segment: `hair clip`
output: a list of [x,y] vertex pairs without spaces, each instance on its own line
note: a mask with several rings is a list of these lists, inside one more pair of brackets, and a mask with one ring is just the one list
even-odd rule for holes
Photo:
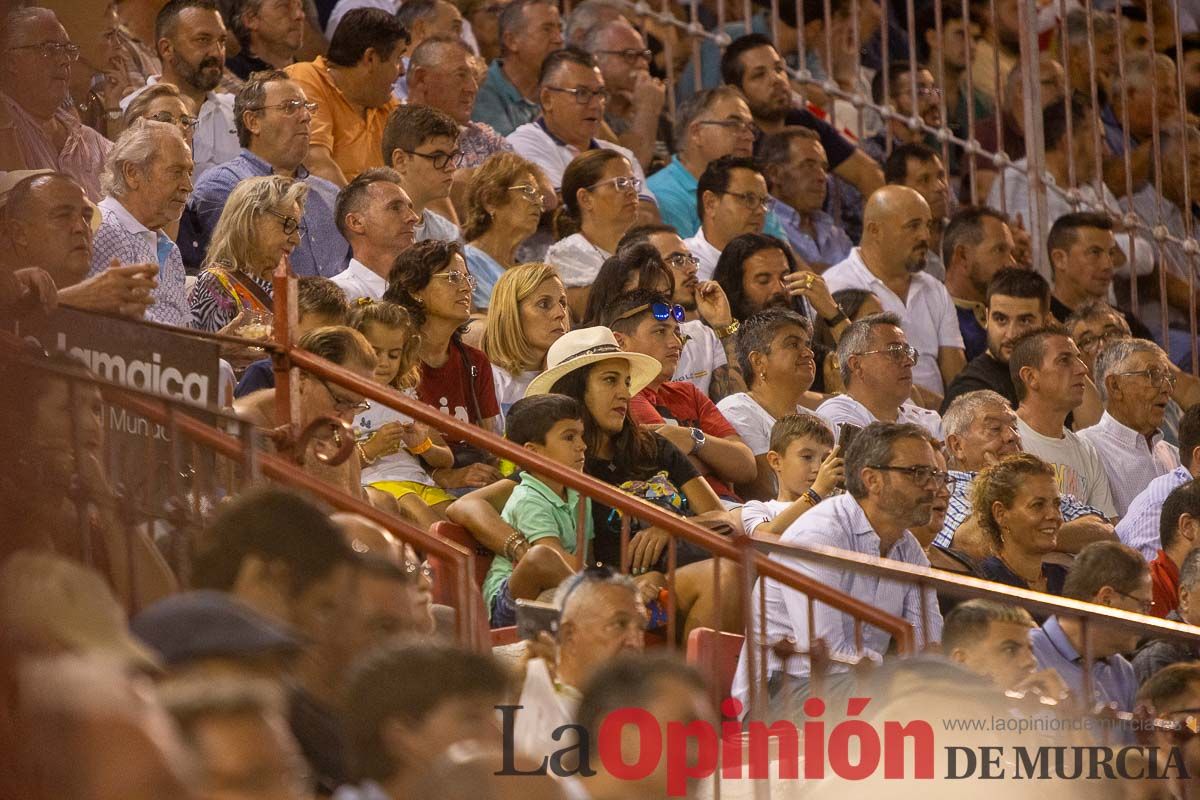
[[359,306],[364,306],[369,305],[375,302],[373,298],[363,296],[356,299],[356,304]]

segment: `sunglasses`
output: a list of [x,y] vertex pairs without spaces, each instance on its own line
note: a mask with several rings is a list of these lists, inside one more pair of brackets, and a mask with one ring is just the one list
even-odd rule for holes
[[630,318],[649,310],[656,321],[663,321],[672,318],[677,322],[682,324],[685,320],[685,310],[680,304],[654,303],[641,305],[626,312],[617,317],[614,322]]

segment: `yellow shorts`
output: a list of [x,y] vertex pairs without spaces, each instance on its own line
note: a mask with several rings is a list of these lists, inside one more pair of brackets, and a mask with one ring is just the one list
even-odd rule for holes
[[437,504],[455,500],[454,496],[437,486],[429,486],[415,482],[403,481],[384,481],[368,484],[373,488],[387,493],[398,499],[410,494],[415,494],[427,505],[431,507]]

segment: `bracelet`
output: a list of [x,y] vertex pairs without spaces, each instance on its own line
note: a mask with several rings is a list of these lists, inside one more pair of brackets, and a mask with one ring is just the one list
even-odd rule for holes
[[506,539],[503,548],[504,552],[509,561],[515,563],[519,560],[515,553],[517,547],[521,544],[528,544],[523,535],[519,532],[515,532]]
[[738,331],[740,327],[740,323],[735,318],[732,322],[725,326],[713,329],[715,334],[720,341],[732,335]]
[[804,492],[803,496],[809,499],[810,503],[815,506],[824,500],[814,489],[810,488]]
[[405,448],[411,455],[420,455],[428,451],[433,447],[433,443],[431,437],[427,437],[424,441],[413,447],[407,447]]
[[374,460],[369,458],[366,454],[361,442],[355,442],[355,448],[364,466],[370,465],[374,463]]

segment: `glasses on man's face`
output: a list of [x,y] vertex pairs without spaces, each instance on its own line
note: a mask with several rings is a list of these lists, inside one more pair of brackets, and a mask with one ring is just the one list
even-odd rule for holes
[[917,95],[921,98],[940,98],[942,94],[942,90],[937,87],[921,86],[917,88]]
[[186,132],[191,132],[197,127],[199,119],[186,114],[176,116],[167,111],[160,111],[148,117],[149,120],[176,125],[181,128]]
[[273,209],[268,209],[268,213],[280,219],[283,231],[286,235],[290,236],[302,228],[302,221],[293,216],[279,212]]
[[639,49],[629,48],[620,50],[601,50],[595,51],[595,55],[611,55],[620,57],[627,63],[631,65],[635,65],[640,61],[650,62],[653,57],[652,51],[648,49]]
[[408,579],[415,579],[419,575],[426,579],[432,580],[434,572],[430,564],[426,561],[420,562],[413,560],[405,562],[405,574]]
[[642,185],[641,179],[634,176],[621,176],[600,181],[588,187],[589,190],[594,190],[601,186],[610,185],[614,186],[617,191],[625,193],[635,193],[639,192]]
[[606,88],[592,89],[585,87],[580,87],[572,89],[561,87],[546,86],[547,90],[573,95],[577,104],[585,106],[591,103],[593,99],[599,99],[600,103],[605,103],[609,98],[609,93]]
[[1178,380],[1176,375],[1168,370],[1163,370],[1155,368],[1149,368],[1141,370],[1114,373],[1118,376],[1145,376],[1154,388],[1161,388],[1166,384],[1172,391],[1176,386]]
[[328,382],[323,379],[318,379],[332,399],[335,413],[339,415],[350,414],[358,414],[364,412],[370,407],[369,403],[364,400],[351,400],[336,393]]
[[1136,603],[1139,607],[1142,614],[1149,614],[1156,604],[1153,598],[1141,598],[1131,594],[1114,589],[1112,590],[1117,594]]
[[737,193],[728,191],[721,193],[737,199],[742,206],[749,211],[760,210],[767,211],[770,198],[769,195],[762,195],[752,192]]
[[451,285],[460,288],[465,285],[471,288],[475,287],[477,282],[474,276],[467,272],[457,270],[453,270],[442,273],[435,273],[435,276],[445,277]]
[[449,153],[442,151],[436,151],[432,153],[424,153],[413,151],[404,151],[410,155],[416,156],[430,161],[435,170],[444,171],[448,169],[458,169],[462,164],[464,155],[460,149]]
[[698,125],[719,127],[737,133],[745,133],[753,136],[757,134],[758,130],[757,126],[751,121],[732,119],[725,120],[704,120],[697,123]]
[[540,188],[534,185],[528,184],[518,184],[508,188],[508,191],[518,192],[521,197],[529,202],[541,204],[543,200],[542,194]]
[[699,259],[688,253],[675,253],[668,256],[664,259],[665,263],[672,268],[678,270],[687,270],[699,268]]
[[907,474],[916,485],[923,487],[932,485],[936,488],[945,487],[952,492],[957,481],[948,472],[939,470],[932,467],[916,465],[912,466],[868,465],[868,468],[886,471],[901,472]]
[[275,104],[250,107],[246,110],[257,111],[269,109],[275,109],[279,110],[286,116],[293,116],[299,112],[302,108],[306,110],[311,114],[316,112],[319,107],[319,103],[312,101],[304,101],[297,99],[291,99]]
[[857,354],[863,356],[881,353],[898,365],[910,361],[915,364],[920,353],[915,348],[910,345],[897,343],[890,345],[886,348],[867,351]]
[[76,45],[70,43],[48,42],[42,42],[37,44],[21,45],[7,48],[11,51],[34,49],[38,50],[41,57],[46,60],[64,60],[71,64],[80,58],[80,48]]
[[1077,345],[1081,351],[1088,351],[1094,350],[1113,339],[1129,335],[1128,333],[1116,327],[1106,327],[1100,334],[1094,336],[1088,333],[1082,334],[1077,341]]

